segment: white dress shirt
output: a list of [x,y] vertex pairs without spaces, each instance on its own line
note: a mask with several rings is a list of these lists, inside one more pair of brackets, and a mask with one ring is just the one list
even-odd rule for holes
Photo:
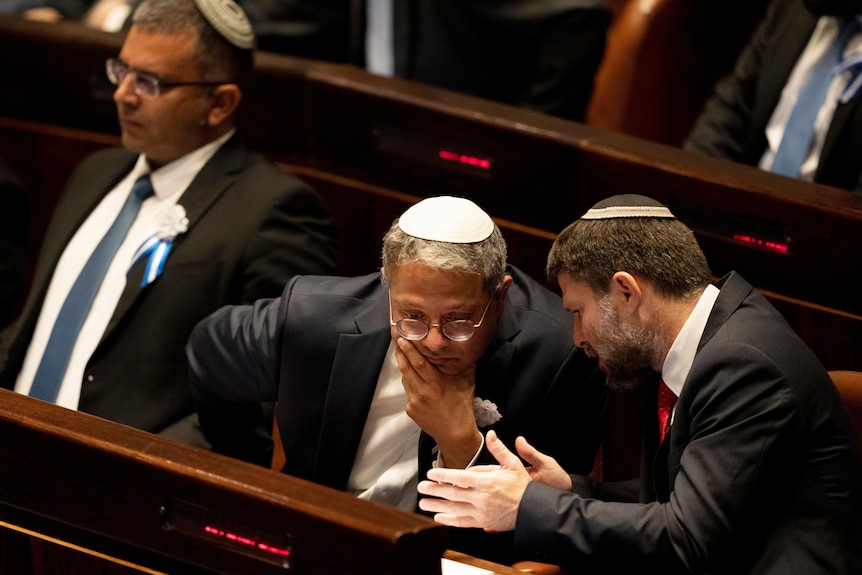
[[367,6],[365,43],[366,67],[368,71],[379,75],[391,77],[395,74],[394,55],[393,0],[367,0]]
[[[674,341],[665,359],[661,373],[662,379],[675,395],[679,398],[689,373],[711,312],[720,291],[715,285],[708,285]],[[672,412],[671,423],[673,418]]]
[[[409,512],[415,511],[417,500],[418,468],[418,446],[421,430],[405,411],[407,397],[395,355],[395,342],[390,342],[378,380],[346,489],[360,498],[384,503]],[[484,436],[481,444],[467,467],[475,464],[484,446]],[[434,467],[442,466],[440,452],[432,463]]]
[[406,511],[414,511],[417,502],[418,464],[418,444],[421,431],[417,424],[407,415],[405,409],[407,398],[402,382],[402,376],[395,357],[394,342],[390,343],[378,380],[375,392],[346,489],[360,498],[385,503]]
[[[196,175],[224,142],[232,135],[232,131],[222,137],[152,172],[150,177],[155,194],[144,201],[136,218],[110,265],[76,341],[56,402],[60,406],[77,410],[86,366],[103,335],[126,285],[126,275],[138,246],[156,232],[159,212],[176,204]],[[74,282],[97,245],[114,221],[138,177],[151,171],[142,154],[133,168],[103,199],[90,214],[68,243],[55,269],[21,370],[16,381],[15,392],[28,394],[58,314]]]

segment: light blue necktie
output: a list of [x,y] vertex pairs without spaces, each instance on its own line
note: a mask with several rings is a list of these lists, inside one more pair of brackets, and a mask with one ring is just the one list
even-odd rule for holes
[[152,195],[153,190],[149,175],[144,175],[137,179],[116,219],[95,249],[73,285],[59,313],[35,376],[29,395],[50,402],[55,402],[78,335],[109,266],[135,220],[143,200]]
[[771,171],[780,174],[792,177],[798,177],[803,163],[808,154],[814,130],[816,116],[823,104],[831,83],[834,70],[841,60],[844,49],[849,41],[859,30],[859,21],[854,18],[842,23],[837,37],[824,56],[815,66],[807,82],[802,88],[787,124],[780,144],[773,161]]

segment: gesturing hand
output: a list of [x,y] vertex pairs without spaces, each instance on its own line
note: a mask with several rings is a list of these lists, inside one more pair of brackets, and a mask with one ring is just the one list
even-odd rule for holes
[[514,530],[518,507],[531,477],[517,456],[507,449],[493,430],[486,434],[486,447],[499,462],[500,466],[479,466],[464,470],[436,468],[428,471],[428,481],[421,481],[418,486],[419,493],[440,499],[422,498],[418,504],[421,509],[435,513],[434,519],[441,524],[459,527],[478,527],[492,532]]
[[528,443],[524,437],[518,437],[515,442],[515,446],[519,455],[532,466],[526,469],[532,480],[557,489],[569,492],[572,488],[572,483],[570,475],[559,465],[555,459],[536,450],[533,446]]

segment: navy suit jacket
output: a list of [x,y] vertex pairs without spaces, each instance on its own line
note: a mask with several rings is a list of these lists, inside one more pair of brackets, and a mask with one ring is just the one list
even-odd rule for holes
[[[740,56],[732,73],[720,82],[684,144],[685,148],[755,166],[767,148],[765,130],[790,74],[812,35],[818,18],[807,10],[801,0],[777,0],[771,7],[766,18]],[[838,105],[826,136],[819,166],[815,174],[815,182],[851,190],[857,189],[862,171],[862,104],[859,96],[844,104]]]
[[719,281],[721,292],[713,308],[688,377],[676,405],[672,428],[657,450],[656,416],[652,416],[645,446],[641,481],[620,485],[599,484],[584,477],[573,477],[573,493],[564,493],[534,483],[529,486],[520,507],[516,527],[515,544],[546,561],[579,566],[583,571],[657,573],[763,574],[862,573],[862,459],[852,423],[841,398],[825,369],[767,300],[734,272]]
[[[188,383],[188,369],[184,349],[189,333],[198,321],[225,304],[249,302],[279,294],[290,277],[298,273],[331,273],[336,269],[334,231],[321,199],[308,185],[265,160],[262,156],[251,153],[236,135],[225,143],[201,170],[178,201],[186,210],[189,221],[188,231],[178,236],[160,277],[144,288],[139,284],[147,261],[142,261],[130,270],[127,283],[104,335],[86,366],[79,410],[148,431],[164,434],[196,444],[200,433],[188,427],[187,419],[195,414]],[[20,318],[3,333],[0,348],[0,385],[13,389],[56,264],[71,237],[91,211],[134,165],[138,155],[123,149],[107,149],[91,155],[76,169],[59,201],[45,235],[29,297]]]
[[[302,277],[291,280],[280,299],[224,308],[203,321],[193,332],[189,345],[192,385],[203,426],[215,449],[239,457],[257,441],[237,426],[237,404],[277,400],[276,417],[286,456],[284,472],[344,491],[346,487],[384,358],[391,340],[387,291],[376,274],[356,278]],[[594,361],[573,345],[571,316],[563,310],[561,299],[513,267],[513,285],[508,293],[495,339],[477,363],[475,395],[495,402],[503,418],[492,426],[504,442],[512,447],[516,435],[523,435],[538,448],[582,473],[590,473],[603,428],[607,394],[603,378]],[[510,542],[490,544],[484,535],[467,532],[456,535],[478,539],[464,544],[453,538],[453,546],[469,553],[503,561],[512,560]],[[422,433],[419,449],[420,478],[431,465],[431,438]],[[489,453],[483,453],[482,461],[493,462]]]

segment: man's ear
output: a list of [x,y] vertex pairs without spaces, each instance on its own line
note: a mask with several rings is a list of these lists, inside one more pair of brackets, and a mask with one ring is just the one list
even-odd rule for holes
[[233,116],[242,98],[242,92],[237,84],[223,84],[216,87],[213,91],[213,103],[208,115],[207,120],[210,127],[217,127]]
[[508,291],[512,286],[513,282],[511,275],[506,275],[501,286],[498,290],[495,297],[496,299],[495,306],[496,304],[498,313],[502,311],[506,295]]
[[643,293],[642,288],[636,277],[627,272],[616,272],[613,276],[611,281],[610,292],[612,296],[617,302],[620,307],[619,309],[625,308],[632,314],[636,313],[642,302]]

